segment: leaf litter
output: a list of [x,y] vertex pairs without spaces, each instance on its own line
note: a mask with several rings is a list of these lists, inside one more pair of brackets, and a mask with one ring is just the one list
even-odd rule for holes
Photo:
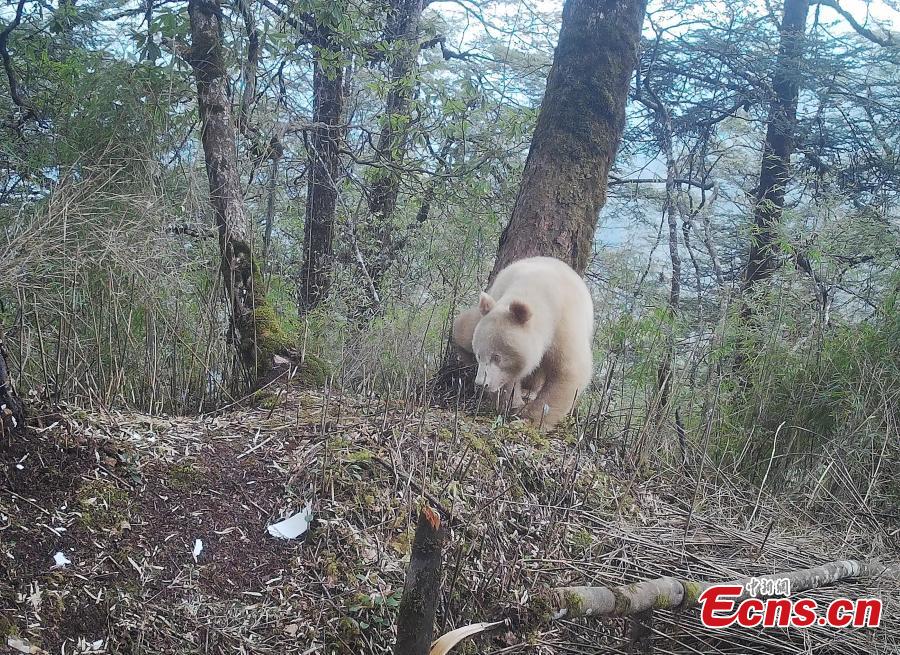
[[[474,650],[486,653],[626,652],[622,621],[569,621],[540,625],[523,622],[539,589],[572,584],[620,585],[667,574],[693,580],[720,580],[806,567],[841,557],[897,560],[896,525],[877,532],[864,525],[826,521],[782,500],[764,496],[753,525],[746,526],[747,509],[755,505],[758,491],[749,485],[713,483],[682,468],[640,476],[626,463],[613,440],[601,441],[574,426],[548,438],[498,421],[413,404],[290,389],[274,407],[235,406],[223,412],[191,417],[150,417],[136,412],[59,409],[1,455],[7,472],[0,491],[0,643],[37,652],[102,652],[389,653],[418,505],[425,500],[441,511],[450,527],[436,637],[461,626],[507,619],[509,630],[479,635]],[[809,594],[822,602],[839,595],[884,598],[884,622],[879,630],[709,631],[693,616],[659,612],[655,628],[658,653],[900,653],[900,602],[895,584],[863,580]],[[54,566],[54,556],[77,551],[79,565]],[[287,522],[284,533],[304,538],[273,538],[272,529]],[[28,467],[14,467],[28,453]]]

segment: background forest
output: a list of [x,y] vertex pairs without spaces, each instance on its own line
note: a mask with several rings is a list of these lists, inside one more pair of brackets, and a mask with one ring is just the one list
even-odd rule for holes
[[[897,458],[898,330],[898,68],[893,6],[804,4],[802,52],[789,63],[798,95],[796,123],[784,126],[794,152],[771,269],[759,275],[751,322],[738,302],[747,274],[754,208],[779,204],[759,197],[761,153],[771,121],[781,8],[756,3],[663,2],[649,5],[626,111],[627,121],[586,271],[598,311],[595,384],[605,411],[626,434],[661,407],[664,430],[653,437],[669,452],[677,448],[673,409],[690,435],[711,434],[716,446],[741,458],[746,447],[768,454],[778,425],[786,425],[776,450],[780,463],[840,447],[851,458],[877,457],[862,497],[883,492]],[[561,7],[555,3],[398,2],[238,3],[221,11],[223,84],[238,135],[236,166],[245,232],[272,315],[257,331],[326,360],[341,386],[385,389],[424,382],[440,366],[449,316],[484,288],[499,234],[511,213],[558,34]],[[133,405],[150,411],[195,412],[241,396],[240,341],[223,298],[214,212],[209,203],[193,70],[185,58],[192,31],[186,3],[60,3],[56,8],[24,0],[3,10],[2,52],[7,77],[2,135],[2,315],[13,376],[21,388],[46,399]],[[671,367],[671,399],[660,397],[659,367]]]
[[[513,214],[542,102],[553,102],[547,81],[560,35],[562,2],[528,0],[239,0],[17,1],[0,8],[3,81],[0,86],[0,321],[12,379],[27,404],[136,409],[151,414],[196,414],[239,401],[276,372],[282,355],[299,361],[302,383],[374,397],[414,397],[446,365],[449,324],[458,309],[474,302],[493,268],[501,233]],[[625,125],[584,270],[597,308],[594,385],[575,423],[620,450],[631,465],[652,477],[659,466],[700,460],[720,475],[798,497],[821,524],[868,534],[879,545],[898,543],[900,491],[900,9],[893,0],[749,1],[650,0],[644,17],[636,67],[625,102]],[[218,235],[227,222],[230,239],[224,247]]]

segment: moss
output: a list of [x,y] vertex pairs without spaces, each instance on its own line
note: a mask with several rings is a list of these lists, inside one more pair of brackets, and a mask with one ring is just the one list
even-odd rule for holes
[[564,605],[567,609],[570,615],[583,615],[585,611],[582,597],[575,593],[571,592],[565,592],[563,599]]
[[56,621],[62,620],[65,614],[66,607],[64,598],[62,594],[50,593],[47,598],[46,611],[49,617],[50,615]]
[[550,445],[550,441],[547,435],[539,430],[537,426],[529,421],[517,420],[512,423],[499,426],[496,430],[496,436],[505,441],[509,441],[526,445],[530,445],[542,452],[549,450]]
[[198,487],[202,482],[204,478],[204,471],[191,460],[187,460],[171,467],[168,471],[168,484],[173,488],[183,490],[189,490]]
[[104,480],[90,480],[80,487],[76,495],[76,499],[81,510],[81,524],[90,529],[108,529],[119,525],[125,518],[130,499],[127,492]]
[[271,409],[278,405],[279,398],[279,394],[267,389],[260,389],[253,393],[250,399],[250,405],[260,407],[267,409]]
[[304,356],[303,361],[294,379],[295,384],[303,388],[321,388],[325,386],[332,374],[331,368],[327,362],[323,358],[307,352]]
[[323,570],[328,578],[338,579],[341,575],[341,569],[336,555],[330,551],[326,551],[323,555]]
[[390,541],[390,545],[397,554],[405,558],[409,555],[414,535],[412,528],[406,530]]
[[697,604],[700,596],[703,592],[703,587],[700,583],[681,580],[680,582],[684,590],[684,598],[681,604],[685,607],[689,607]]
[[[283,327],[273,307],[263,299],[253,310],[246,329],[247,336],[242,338],[255,339],[256,351],[255,356],[257,375],[263,375],[268,372],[271,367],[272,358],[276,354],[288,352],[295,343],[295,339],[288,334]],[[252,343],[245,344],[248,350],[252,347]]]
[[553,433],[555,438],[571,446],[577,445],[578,441],[578,434],[576,428],[576,423],[575,419],[571,414],[562,419],[562,421],[554,428]]
[[496,463],[497,455],[495,447],[487,440],[477,433],[464,430],[461,434],[462,439],[466,442],[469,448],[480,456],[487,463]]
[[558,602],[555,594],[548,589],[542,588],[528,597],[528,603],[524,606],[523,611],[516,619],[516,632],[520,634],[527,634],[537,630],[546,629],[547,624],[551,622],[559,610]]
[[351,443],[347,437],[340,435],[336,435],[329,439],[328,445],[330,450],[335,451],[346,450],[351,447]]
[[586,551],[593,543],[593,539],[589,531],[583,527],[580,527],[571,534],[570,543],[581,551]]
[[19,634],[18,628],[16,625],[4,617],[5,616],[0,615],[0,637],[15,636]]
[[338,634],[345,638],[355,639],[356,637],[360,636],[361,632],[359,624],[356,620],[348,617],[342,617],[338,623]]
[[[611,589],[612,592],[615,598],[615,611],[618,616],[623,616],[630,613],[631,605],[631,598],[615,589]],[[630,585],[625,588],[632,592],[635,590],[635,585]]]
[[349,463],[367,463],[371,461],[373,456],[372,452],[364,448],[362,449],[348,453],[344,460]]

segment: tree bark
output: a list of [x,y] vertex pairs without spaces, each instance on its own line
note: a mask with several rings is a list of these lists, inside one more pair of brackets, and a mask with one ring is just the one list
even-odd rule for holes
[[22,433],[25,427],[24,412],[24,407],[12,384],[10,372],[8,366],[8,356],[3,344],[2,335],[0,333],[0,448],[10,444],[13,435]]
[[[772,82],[772,97],[769,112],[750,242],[749,255],[744,276],[743,291],[749,291],[758,283],[771,277],[776,267],[778,244],[778,228],[782,219],[785,200],[785,189],[790,177],[790,157],[794,150],[799,88],[807,17],[810,4],[809,0],[785,0],[783,20],[780,29],[780,44]],[[749,307],[745,302],[742,313],[749,315]]]
[[599,210],[605,205],[607,180],[624,127],[627,92],[637,62],[640,33],[646,5],[645,0],[565,0],[561,30],[523,177],[510,222],[503,231],[491,279],[508,264],[520,258],[539,255],[554,256],[567,262],[582,274],[589,262]]
[[341,51],[328,27],[322,26],[316,40],[313,85],[314,106],[313,121],[316,126],[312,131],[308,146],[309,154],[308,182],[304,232],[304,257],[300,272],[299,289],[299,311],[303,314],[317,307],[326,299],[330,289],[340,157],[340,148],[343,130],[341,125],[344,103],[343,65],[340,61]]
[[419,28],[424,0],[392,0],[385,31],[385,39],[392,44],[391,64],[385,110],[375,154],[379,169],[369,191],[368,204],[372,236],[376,244],[375,254],[368,263],[369,273],[376,288],[380,289],[382,281],[397,255],[397,244],[392,223],[400,188],[401,173],[398,169],[406,155],[411,101],[415,91],[415,80],[419,51]]
[[657,392],[656,403],[652,410],[655,421],[662,420],[669,402],[675,358],[674,320],[680,310],[680,297],[682,266],[679,245],[677,215],[680,187],[678,175],[678,163],[674,154],[673,141],[674,130],[670,111],[646,80],[641,81],[639,75],[636,94],[637,99],[651,111],[655,120],[654,126],[658,143],[666,162],[665,195],[662,212],[668,227],[668,243],[672,274],[670,289],[666,311],[666,322],[662,327],[665,337],[664,351],[657,370]]
[[[498,252],[487,286],[504,267],[518,259],[533,256],[554,256],[570,264],[579,274],[583,274],[589,261],[599,211],[605,203],[608,177],[624,128],[628,88],[638,60],[638,46],[647,0],[565,0],[559,39],[511,219],[500,236]],[[449,340],[442,366],[429,385],[434,399],[457,399],[474,387],[474,373]]]
[[441,563],[444,534],[438,514],[426,505],[420,512],[411,552],[411,556],[397,619],[397,639],[394,650],[394,655],[427,655],[432,641],[435,615],[438,601],[440,597]]
[[192,42],[190,56],[198,91],[198,104],[201,122],[201,139],[220,249],[220,268],[231,315],[229,337],[234,344],[248,380],[252,381],[269,370],[273,354],[286,348],[284,336],[272,310],[266,300],[265,291],[251,247],[248,218],[238,176],[236,146],[236,131],[233,122],[222,43],[222,18],[220,0],[190,0],[188,4]]

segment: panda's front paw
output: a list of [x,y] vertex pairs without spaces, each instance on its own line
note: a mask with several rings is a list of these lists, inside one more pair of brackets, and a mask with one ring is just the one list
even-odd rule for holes
[[550,406],[535,399],[524,405],[519,415],[539,425],[550,410]]

